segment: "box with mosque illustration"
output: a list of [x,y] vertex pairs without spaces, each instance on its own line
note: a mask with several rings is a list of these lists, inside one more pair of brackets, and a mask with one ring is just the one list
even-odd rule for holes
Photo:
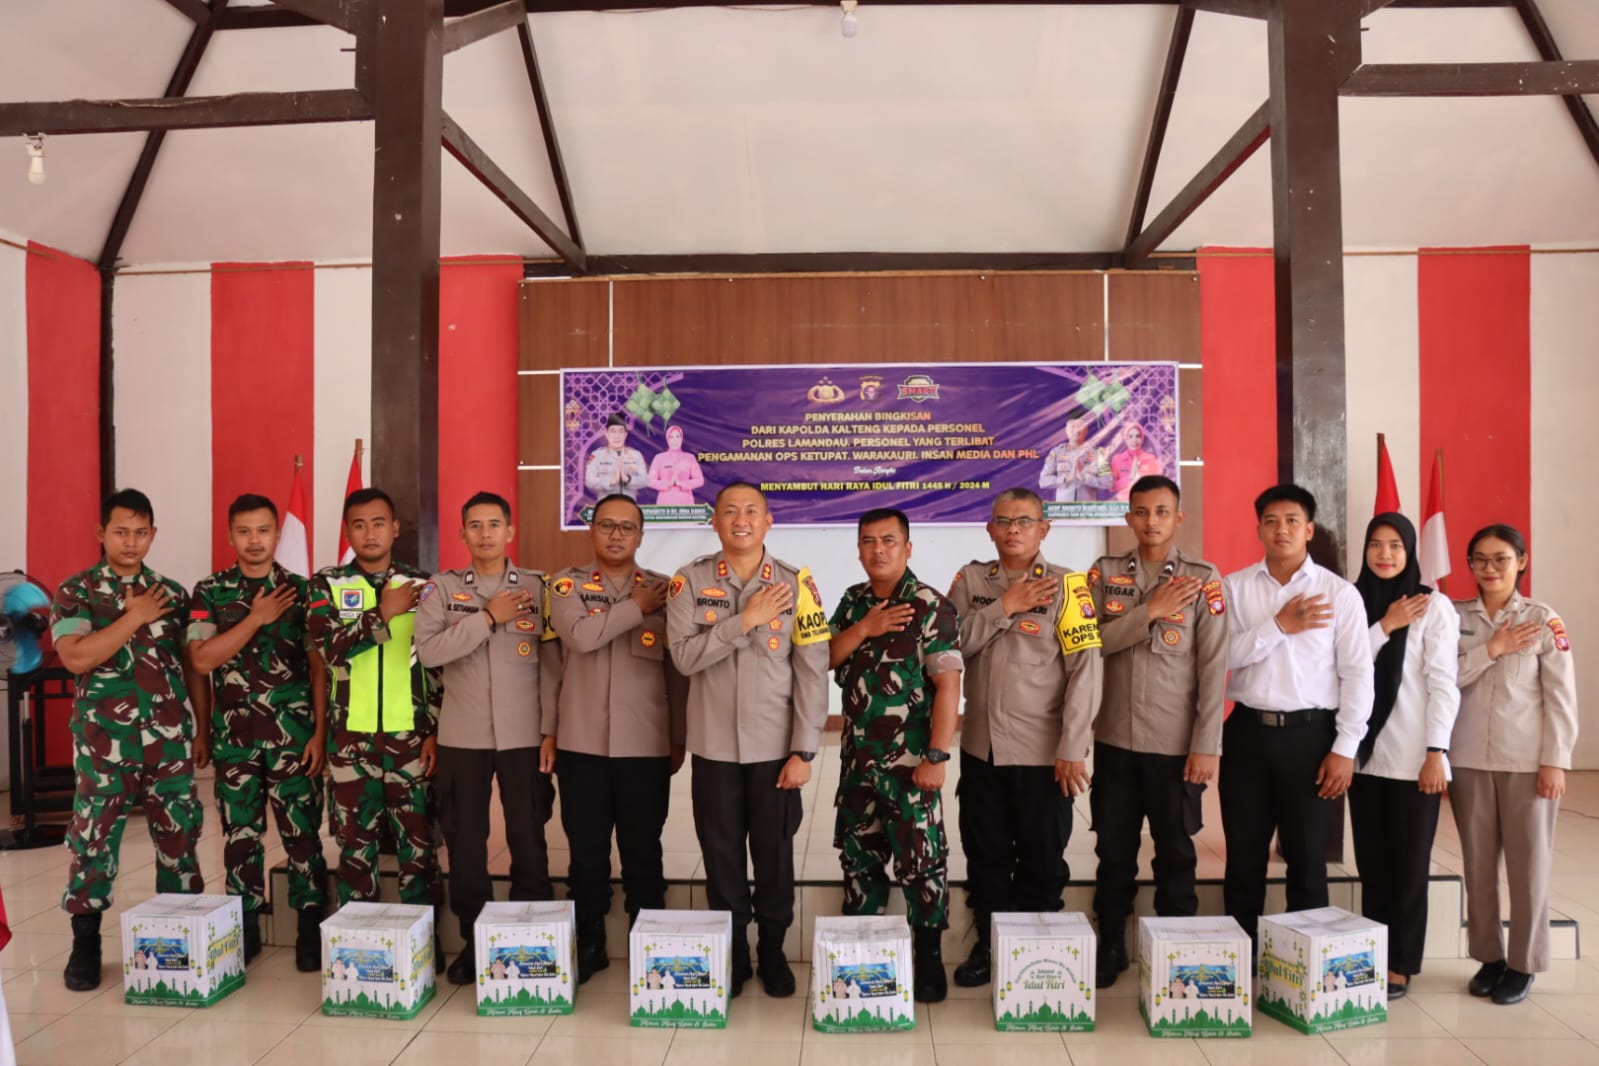
[[812,953],[811,1010],[813,1028],[823,1032],[867,1032],[909,1030],[915,1027],[913,996],[913,964],[911,932],[904,916],[826,916],[816,918]]
[[199,1007],[210,1006],[246,982],[242,954],[242,900],[235,896],[163,893],[124,912],[121,917],[125,1002],[130,1004]]
[[574,1010],[575,984],[574,975],[575,911],[572,901],[538,902],[491,902],[486,904],[474,923],[477,1011],[480,1016],[568,1014]]
[[727,911],[641,910],[629,936],[630,987],[630,1023],[636,1027],[699,1028],[726,1028],[728,1011],[732,917]]
[[1143,917],[1138,921],[1140,1010],[1152,1035],[1162,1037],[1248,1037],[1252,1034],[1251,995],[1252,948],[1250,938],[1233,918],[1207,916],[1203,917]]
[[1259,1010],[1302,1032],[1314,1034],[1380,1023],[1387,1021],[1387,927],[1336,906],[1262,917],[1260,921]]
[[996,1029],[1003,1031],[1092,1031],[1095,1027],[1094,982],[1097,939],[1093,927],[1083,913],[997,913],[992,917],[993,1001]]
[[433,907],[371,902],[351,902],[323,921],[321,926],[323,977],[322,1014],[405,1019],[413,1017],[435,996]]

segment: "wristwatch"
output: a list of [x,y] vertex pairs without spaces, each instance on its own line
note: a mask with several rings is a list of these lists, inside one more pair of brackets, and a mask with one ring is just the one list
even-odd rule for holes
[[791,751],[791,756],[797,757],[806,763],[812,763],[817,753],[813,751],[808,752],[804,751]]
[[948,761],[951,757],[949,752],[941,749],[933,748],[929,748],[926,752],[924,757],[926,761],[932,764],[941,764]]

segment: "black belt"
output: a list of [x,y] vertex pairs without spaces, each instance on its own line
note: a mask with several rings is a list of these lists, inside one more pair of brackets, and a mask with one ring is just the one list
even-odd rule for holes
[[1290,727],[1305,726],[1333,720],[1337,711],[1324,708],[1316,708],[1287,711],[1276,711],[1256,709],[1242,704],[1236,704],[1234,713],[1242,714],[1264,726],[1273,727]]

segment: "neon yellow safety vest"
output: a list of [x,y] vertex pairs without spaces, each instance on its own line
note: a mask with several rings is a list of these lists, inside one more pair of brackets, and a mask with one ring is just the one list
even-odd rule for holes
[[[394,616],[387,624],[390,640],[352,656],[348,664],[348,692],[345,727],[349,732],[372,733],[408,732],[414,728],[415,706],[413,701],[414,613],[408,612]],[[358,574],[347,578],[328,580],[335,610],[371,609],[377,602],[377,592],[364,576]]]

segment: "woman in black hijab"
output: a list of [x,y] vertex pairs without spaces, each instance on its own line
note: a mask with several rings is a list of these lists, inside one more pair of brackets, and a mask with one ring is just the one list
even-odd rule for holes
[[1420,971],[1425,938],[1430,861],[1441,796],[1450,775],[1446,754],[1459,704],[1457,677],[1458,615],[1448,599],[1422,583],[1413,524],[1401,514],[1379,513],[1367,527],[1362,568],[1355,584],[1364,601],[1375,663],[1373,711],[1357,755],[1357,771],[1349,794],[1355,856],[1361,880],[1363,915],[1388,926],[1389,1000],[1407,994],[1409,978]]

